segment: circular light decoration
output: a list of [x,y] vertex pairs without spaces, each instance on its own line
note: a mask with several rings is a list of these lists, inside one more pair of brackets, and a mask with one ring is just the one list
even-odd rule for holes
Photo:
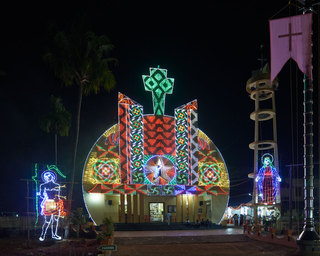
[[175,169],[174,165],[171,160],[166,157],[162,156],[153,156],[147,161],[145,166],[144,169],[145,175],[148,180],[150,183],[158,185],[164,185],[168,184],[174,179],[175,175]]
[[110,182],[110,183],[116,178],[115,171],[115,165],[112,160],[106,159],[100,159],[94,164],[93,168],[94,172],[93,176],[97,181],[106,182]]
[[[164,115],[165,96],[173,91],[173,79],[167,77],[167,71],[162,69],[150,69],[150,76],[142,76],[146,90],[152,92],[154,114],[143,114],[143,106],[119,92],[118,103],[118,122],[101,135],[92,147],[87,157],[83,172],[83,197],[89,214],[95,223],[100,224],[108,212],[115,222],[124,222],[124,216],[121,220],[121,214],[124,214],[120,200],[124,194],[127,199],[132,195],[141,196],[145,204],[152,199],[143,199],[146,196],[157,196],[157,200],[167,201],[164,196],[193,195],[198,196],[200,200],[207,202],[208,214],[202,218],[209,218],[214,223],[220,223],[229,200],[229,183],[228,170],[221,154],[210,138],[201,131],[198,126],[197,100],[193,101],[174,109],[174,116]],[[103,195],[104,200],[93,200],[92,193]],[[106,203],[110,201],[115,202],[117,208],[112,204],[112,208],[109,213]],[[143,210],[141,218],[148,214],[147,210]],[[172,197],[172,203],[177,202]],[[137,196],[130,199],[136,200]]]
[[212,163],[208,162],[210,163],[206,163],[201,166],[200,171],[202,175],[199,176],[202,178],[202,183],[213,184],[217,184],[219,181],[221,177],[220,176],[220,171],[219,167],[216,163]]

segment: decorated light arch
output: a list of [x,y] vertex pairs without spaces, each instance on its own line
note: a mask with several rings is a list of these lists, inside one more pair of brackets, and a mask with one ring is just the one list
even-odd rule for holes
[[118,123],[114,125],[103,133],[90,150],[83,171],[83,195],[88,212],[95,223],[100,224],[105,216],[112,217],[115,222],[131,222],[160,221],[165,218],[150,218],[154,203],[163,204],[159,215],[163,215],[167,212],[171,212],[173,220],[177,222],[182,222],[187,220],[194,221],[200,218],[206,218],[217,224],[221,221],[229,199],[229,179],[226,165],[220,152],[207,135],[198,129],[197,100],[192,101],[175,109],[174,116],[164,115],[165,101],[165,96],[173,92],[174,79],[167,77],[167,70],[158,68],[150,68],[150,76],[142,76],[146,91],[152,91],[154,114],[143,114],[143,106],[121,93],[118,96]]

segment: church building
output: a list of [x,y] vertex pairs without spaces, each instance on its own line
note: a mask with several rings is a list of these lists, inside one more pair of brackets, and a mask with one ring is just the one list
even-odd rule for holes
[[197,101],[192,101],[182,106],[174,108],[174,116],[165,115],[164,111],[166,94],[172,94],[173,90],[174,78],[167,78],[167,70],[158,68],[150,68],[150,75],[142,75],[145,90],[152,92],[154,114],[144,114],[143,106],[121,93],[118,94],[118,122],[104,132],[93,145],[86,159],[83,172],[83,196],[88,213],[95,224],[99,225],[105,217],[111,217],[114,223],[165,222],[168,211],[172,222],[193,222],[204,219],[217,224],[221,222],[229,200],[229,179],[227,167],[221,154],[210,138],[198,128]]

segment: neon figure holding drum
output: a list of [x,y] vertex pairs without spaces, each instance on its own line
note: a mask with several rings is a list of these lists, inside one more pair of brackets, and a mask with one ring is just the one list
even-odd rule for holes
[[40,241],[44,241],[49,225],[51,226],[51,230],[52,238],[57,240],[61,240],[61,236],[58,236],[57,234],[59,219],[62,215],[62,217],[66,215],[66,213],[64,210],[64,206],[63,201],[60,197],[60,185],[56,181],[57,178],[55,172],[46,170],[42,174],[42,180],[45,182],[40,185],[40,189],[38,195],[42,200],[40,205],[41,209],[41,213],[44,217],[44,222],[42,228],[41,234],[39,238]]

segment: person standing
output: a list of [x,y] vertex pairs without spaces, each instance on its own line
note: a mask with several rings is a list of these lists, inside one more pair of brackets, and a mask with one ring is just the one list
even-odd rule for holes
[[168,225],[170,225],[171,212],[170,214],[169,210],[166,215]]
[[234,220],[234,225],[237,226],[238,226],[238,214],[236,214],[233,216]]

